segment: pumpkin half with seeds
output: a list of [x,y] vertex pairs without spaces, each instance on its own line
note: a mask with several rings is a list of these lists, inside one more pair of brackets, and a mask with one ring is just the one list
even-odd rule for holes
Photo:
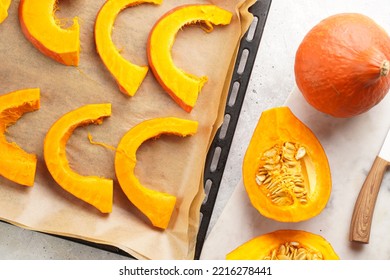
[[278,107],[264,111],[261,116],[248,146],[243,163],[243,179],[246,190],[252,204],[263,216],[282,222],[297,222],[309,219],[319,214],[327,204],[331,191],[331,174],[327,156],[321,144],[312,131],[294,115],[288,107]]
[[256,237],[248,241],[227,254],[226,259],[229,260],[338,260],[339,258],[331,245],[326,239],[319,235],[300,230],[279,230]]

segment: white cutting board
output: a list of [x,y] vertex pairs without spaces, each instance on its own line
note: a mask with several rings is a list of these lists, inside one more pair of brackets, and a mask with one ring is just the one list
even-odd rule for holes
[[390,94],[375,107],[368,112],[356,117],[348,119],[337,119],[318,112],[307,103],[298,89],[294,89],[285,103],[299,119],[309,127],[316,135],[326,151],[331,169],[333,186],[331,196],[325,209],[317,216],[307,221],[296,223],[283,223],[274,221],[263,216],[252,207],[241,180],[237,186],[215,225],[205,241],[200,259],[225,259],[226,254],[245,242],[259,235],[281,229],[300,229],[321,235],[330,242],[340,258],[345,260],[360,259],[390,259],[390,169],[386,174],[379,193],[374,213],[369,244],[358,244],[349,242],[349,228],[355,202],[361,187],[375,157],[379,151],[390,125]]

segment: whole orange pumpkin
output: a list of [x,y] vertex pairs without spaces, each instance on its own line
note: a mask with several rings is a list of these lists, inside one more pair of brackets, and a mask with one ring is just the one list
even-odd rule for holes
[[318,110],[336,117],[352,117],[367,111],[380,102],[390,89],[390,75],[388,75],[390,67],[389,59],[390,53],[390,39],[386,31],[370,18],[364,15],[356,13],[344,13],[331,16],[321,21],[308,32],[299,46],[296,53],[294,70],[296,83],[308,103]]

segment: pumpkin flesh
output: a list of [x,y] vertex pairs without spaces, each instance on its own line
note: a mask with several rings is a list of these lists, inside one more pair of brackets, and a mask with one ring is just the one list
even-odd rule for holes
[[77,66],[79,62],[80,42],[80,29],[77,18],[73,18],[73,25],[65,29],[60,27],[56,22],[56,19],[54,13],[56,9],[56,0],[42,0],[38,1],[34,0],[21,0],[19,7],[19,18],[22,30],[27,39],[40,51],[47,56],[62,64],[67,65]]
[[162,134],[166,134],[175,135],[183,137],[192,135],[196,133],[198,125],[196,121],[187,120],[171,117],[165,118],[158,118],[145,121],[135,126],[126,133],[121,140],[117,148],[115,159],[115,169],[117,178],[122,189],[128,198],[152,223],[156,227],[164,229],[168,227],[169,222],[176,203],[176,197],[170,194],[150,189],[142,185],[134,173],[137,161],[136,154],[139,147],[146,141],[153,138],[155,139]]
[[0,96],[0,167],[0,175],[16,183],[27,186],[33,186],[35,178],[37,159],[36,155],[28,153],[23,150],[15,143],[8,142],[5,136],[6,131],[9,126],[13,124],[25,113],[34,111],[39,109],[40,105],[40,90],[36,88],[31,89],[26,89],[13,92]]
[[203,29],[208,32],[213,31],[213,25],[226,25],[230,23],[232,16],[230,12],[222,9],[214,5],[185,5],[173,9],[160,18],[155,25],[150,33],[148,40],[147,49],[148,58],[150,66],[157,80],[167,93],[172,97],[174,101],[186,111],[190,112],[195,105],[198,95],[208,78],[206,76],[200,77],[185,72],[176,66],[172,58],[171,51],[177,32],[187,25],[201,22],[205,24]]
[[282,222],[297,222],[306,220],[319,214],[326,205],[331,193],[331,175],[327,157],[320,143],[311,130],[292,114],[288,107],[276,107],[263,112],[250,141],[243,161],[243,175],[244,185],[253,206],[264,216]]
[[114,44],[112,40],[111,35],[115,20],[118,14],[127,7],[132,7],[144,3],[160,4],[163,0],[116,0],[118,1],[107,0],[100,10],[97,16],[95,24],[94,33],[97,51],[107,69],[115,78],[119,86],[121,92],[132,97],[136,92],[144,79],[148,71],[148,66],[139,66],[134,64],[123,58]]
[[78,127],[93,124],[101,124],[104,118],[111,115],[111,104],[90,104],[79,108],[65,114],[53,124],[47,133],[44,142],[44,158],[48,169],[53,178],[62,188],[76,197],[86,202],[95,207],[103,213],[109,213],[112,211],[113,196],[113,180],[95,176],[83,176],[77,173],[70,168],[66,155],[66,145],[74,130]]
[[349,118],[361,114],[369,110],[381,101],[390,89],[390,77],[388,73],[390,69],[389,57],[390,51],[390,38],[386,32],[371,19],[361,14],[337,14],[323,20],[311,29],[306,35],[297,49],[294,68],[296,83],[308,103],[318,110],[335,117]]
[[0,0],[0,23],[2,23],[8,16],[8,9],[11,3],[11,0]]
[[279,230],[256,237],[246,242],[227,254],[226,259],[229,260],[338,260],[339,258],[330,243],[321,236],[316,234],[300,230]]

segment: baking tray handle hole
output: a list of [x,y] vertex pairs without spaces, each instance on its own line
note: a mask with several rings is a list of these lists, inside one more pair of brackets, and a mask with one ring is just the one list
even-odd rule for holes
[[252,23],[251,24],[247,33],[246,39],[249,43],[250,42],[253,40],[256,33],[256,31],[258,24],[259,19],[256,15],[253,19]]
[[239,65],[237,71],[238,74],[240,75],[244,73],[246,64],[247,64],[248,59],[249,55],[249,49],[244,49],[242,52],[240,59]]
[[221,127],[219,135],[219,139],[224,140],[226,136],[229,126],[230,121],[231,119],[231,115],[229,114],[225,114],[223,123]]
[[207,179],[205,184],[204,187],[205,197],[203,201],[203,204],[207,203],[208,197],[211,189],[213,185],[213,181],[211,179]]

